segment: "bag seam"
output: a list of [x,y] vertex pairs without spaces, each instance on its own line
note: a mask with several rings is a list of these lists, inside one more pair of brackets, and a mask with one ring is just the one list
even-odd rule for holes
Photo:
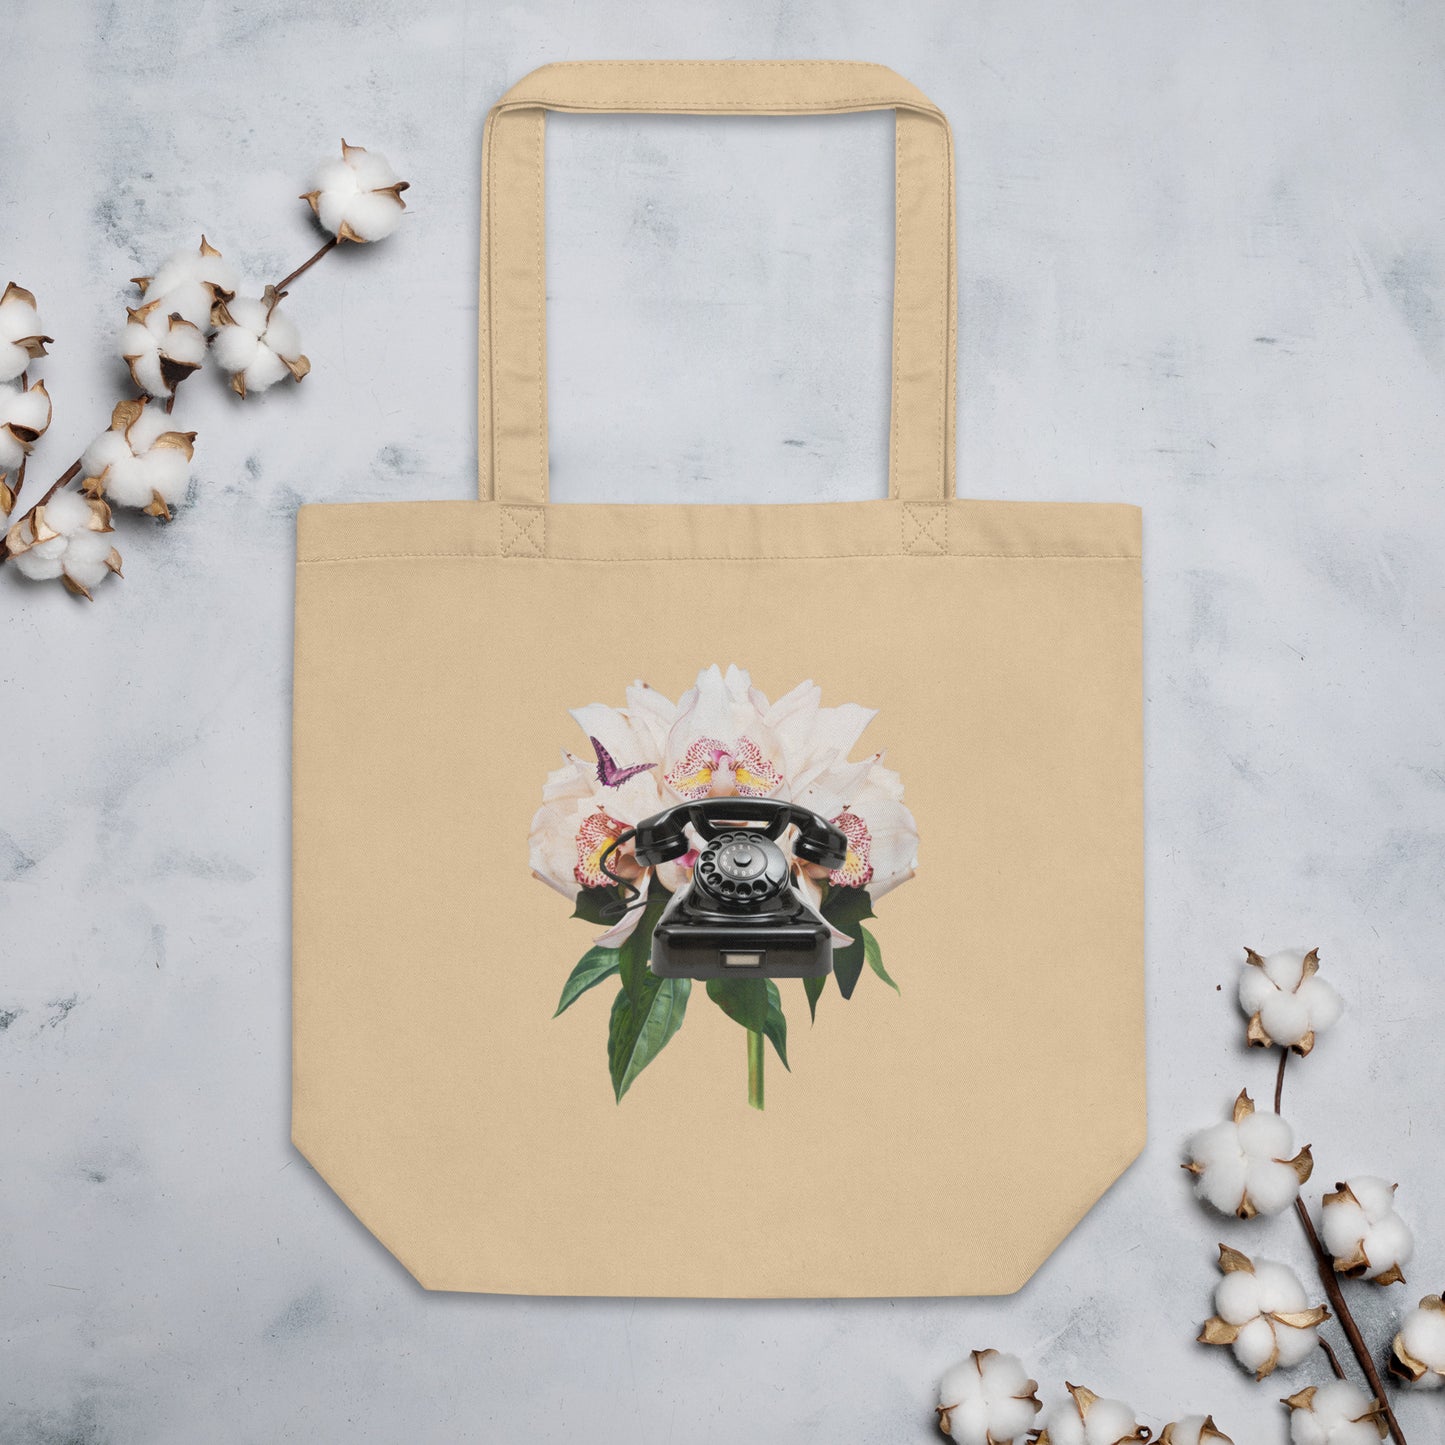
[[871,557],[901,557],[926,561],[995,559],[1008,560],[1096,560],[1140,562],[1143,556],[1134,553],[980,552],[920,554],[901,549],[822,553],[797,556],[762,555],[740,556],[721,554],[666,554],[658,556],[528,555],[473,551],[459,552],[407,552],[351,553],[333,556],[297,557],[298,565],[325,564],[383,560],[462,560],[483,561],[495,558],[514,561],[611,563],[615,565],[662,561],[695,562],[699,561],[770,562],[865,559]]

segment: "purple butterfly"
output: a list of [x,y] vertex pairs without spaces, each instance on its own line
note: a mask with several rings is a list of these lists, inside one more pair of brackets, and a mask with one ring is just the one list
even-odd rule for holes
[[618,766],[604,745],[595,737],[589,737],[597,757],[597,776],[600,783],[609,787],[619,787],[631,778],[648,770],[657,765],[648,763],[623,768]]

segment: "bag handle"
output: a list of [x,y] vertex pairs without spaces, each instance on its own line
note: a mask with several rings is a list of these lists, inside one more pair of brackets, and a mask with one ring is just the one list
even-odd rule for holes
[[945,116],[924,94],[887,67],[854,61],[570,61],[540,67],[512,87],[488,115],[484,134],[483,243],[479,327],[479,496],[514,506],[542,506],[549,498],[545,334],[544,133],[546,111],[637,113],[803,115],[893,109],[896,113],[896,221],[889,496],[911,502],[943,502],[954,495],[956,299],[952,138]]

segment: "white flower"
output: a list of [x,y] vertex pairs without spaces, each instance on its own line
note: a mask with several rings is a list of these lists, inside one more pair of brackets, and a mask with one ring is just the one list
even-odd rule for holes
[[21,376],[32,361],[46,354],[45,344],[54,340],[43,332],[43,326],[37,314],[35,295],[11,281],[0,296],[0,381],[10,381]]
[[[726,796],[774,797],[799,803],[839,826],[848,838],[849,852],[843,867],[827,874],[833,886],[866,888],[874,900],[914,875],[918,837],[913,817],[902,801],[903,786],[897,773],[883,766],[881,753],[852,763],[848,756],[876,711],[853,704],[823,708],[820,688],[807,680],[773,703],[752,684],[749,673],[731,665],[724,674],[716,665],[700,672],[695,685],[679,699],[662,748],[662,777],[668,790],[683,801]],[[824,870],[810,868],[804,874],[815,881]]]
[[234,297],[238,284],[236,272],[209,243],[203,234],[198,251],[193,252],[177,251],[166,260],[153,277],[132,277],[147,301],[159,301],[162,314],[168,316],[174,312],[201,330],[208,330],[213,321],[213,307]]
[[69,591],[90,598],[93,587],[121,569],[121,556],[110,544],[110,509],[104,501],[64,489],[30,512],[11,527],[5,539],[10,558],[23,575],[38,580],[60,577]]
[[969,1358],[949,1370],[940,1382],[937,1412],[940,1429],[960,1445],[1009,1445],[1027,1433],[1042,1405],[1036,1394],[1037,1386],[1017,1357],[990,1349],[972,1352]]
[[206,348],[205,333],[175,310],[168,314],[161,310],[162,302],[158,299],[137,308],[127,308],[128,321],[120,336],[119,350],[138,389],[150,396],[166,398],[172,396],[178,384],[203,364]]
[[1317,1326],[1329,1315],[1324,1306],[1311,1306],[1301,1281],[1288,1266],[1264,1259],[1255,1261],[1221,1243],[1219,1265],[1224,1274],[1214,1294],[1215,1315],[1205,1322],[1199,1338],[1202,1343],[1230,1346],[1240,1364],[1262,1381],[1278,1367],[1288,1368],[1303,1362],[1319,1345]]
[[1065,1382],[1071,1398],[1070,1403],[1058,1405],[1048,1413],[1044,1427],[1037,1436],[1037,1445],[1122,1445],[1126,1442],[1148,1441],[1150,1434],[1148,1427],[1139,1424],[1131,1407],[1118,1400],[1097,1397],[1091,1390]]
[[0,480],[19,467],[40,435],[48,429],[52,414],[51,403],[43,381],[36,381],[27,389],[22,389],[18,382],[0,383]]
[[[676,704],[640,680],[628,688],[623,708],[595,702],[571,711],[596,761],[564,752],[564,767],[550,774],[531,833],[533,873],[571,898],[582,888],[607,886],[594,861],[606,841],[649,814],[685,801],[737,796],[796,801],[836,823],[849,841],[843,868],[801,870],[800,884],[817,903],[824,875],[837,887],[866,888],[874,900],[913,875],[918,839],[912,815],[902,802],[902,781],[875,755],[853,763],[847,757],[874,711],[853,705],[823,709],[820,689],[806,681],[773,705],[738,667],[704,669]],[[695,855],[691,853],[659,870],[660,881],[673,893],[687,882]],[[650,874],[633,863],[630,845],[624,845],[608,860],[615,870],[636,869],[643,894]],[[633,912],[598,940],[605,944],[627,935],[639,919]]]
[[346,143],[343,138],[341,159],[322,163],[316,174],[312,190],[300,197],[309,202],[319,223],[341,241],[375,242],[391,234],[397,227],[406,204],[400,195],[410,184],[399,179],[384,156]]
[[1292,1156],[1293,1134],[1288,1124],[1274,1112],[1257,1112],[1246,1090],[1235,1101],[1232,1118],[1199,1131],[1186,1144],[1192,1161],[1182,1166],[1197,1177],[1198,1195],[1220,1211],[1248,1219],[1259,1213],[1278,1214],[1293,1204],[1314,1166],[1308,1145]]
[[1247,959],[1240,976],[1238,994],[1241,1007],[1249,1019],[1247,1038],[1251,1045],[1291,1047],[1301,1056],[1309,1054],[1319,1033],[1334,1025],[1343,1009],[1338,993],[1318,975],[1318,950],[1291,949],[1278,951],[1266,957],[1246,948]]
[[[548,775],[541,806],[534,815],[529,835],[530,865],[534,876],[573,900],[581,890],[612,887],[612,882],[599,865],[603,853],[612,841],[644,818],[661,811],[664,807],[653,770],[635,774],[616,787],[601,783],[597,766],[565,752],[563,766]],[[651,872],[638,865],[630,842],[610,854],[608,868],[638,888],[640,897],[646,898]],[[641,909],[633,909],[597,938],[598,945],[615,948],[634,931],[641,916]],[[686,876],[675,863],[662,868],[664,886],[675,892]]]
[[1284,1400],[1290,1411],[1290,1437],[1293,1445],[1374,1445],[1388,1433],[1381,1404],[1347,1381],[1337,1380],[1320,1387],[1311,1386]]
[[1426,1296],[1419,1305],[1404,1316],[1401,1327],[1394,1340],[1390,1360],[1390,1370],[1396,1377],[1428,1390],[1445,1387],[1445,1299],[1440,1296]]
[[309,360],[301,353],[299,331],[279,307],[280,294],[268,285],[262,299],[240,298],[217,306],[218,329],[211,345],[217,360],[231,376],[231,387],[241,396],[263,391],[289,375],[298,382],[311,370]]
[[1231,1439],[1217,1428],[1212,1417],[1192,1415],[1166,1425],[1160,1435],[1158,1445],[1233,1445]]
[[170,505],[181,500],[186,490],[195,433],[167,430],[164,415],[158,410],[147,410],[147,400],[142,398],[116,403],[110,427],[93,441],[82,456],[83,488],[93,496],[105,495],[120,505],[142,508],[148,514],[170,520]]
[[1413,1252],[1413,1235],[1394,1207],[1395,1184],[1374,1176],[1358,1176],[1336,1184],[1337,1192],[1323,1196],[1320,1233],[1338,1272],[1384,1285],[1404,1281],[1402,1268]]

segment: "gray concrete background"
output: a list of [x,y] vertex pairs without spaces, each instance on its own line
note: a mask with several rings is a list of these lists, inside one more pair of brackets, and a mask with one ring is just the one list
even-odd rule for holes
[[[206,375],[189,382],[177,416],[200,432],[193,501],[170,529],[125,525],[126,576],[89,607],[0,570],[0,1088],[0,1440],[6,1445],[309,1441],[880,1442],[928,1439],[937,1375],[974,1346],[1017,1350],[1056,1396],[1065,1377],[1133,1400],[1151,1423],[1209,1408],[1241,1444],[1285,1439],[1280,1397],[1312,1374],[1256,1385],[1191,1338],[1208,1309],[1216,1241],[1303,1263],[1292,1222],[1226,1225],[1195,1208],[1177,1168],[1180,1140],[1246,1085],[1265,1095],[1271,1061],[1244,1053],[1230,993],[1241,944],[1318,943],[1349,1013],[1292,1081],[1289,1106],[1328,1186],[1348,1171],[1390,1175],[1420,1238],[1408,1288],[1356,1294],[1368,1334],[1383,1345],[1398,1307],[1445,1282],[1442,1007],[1442,387],[1445,383],[1445,12],[1432,3],[823,3],[485,3],[361,0],[331,6],[51,2],[9,6],[0,115],[0,273],[36,290],[57,343],[44,369],[57,416],[33,474],[42,486],[102,427],[123,378],[107,355],[129,278],[204,231],[258,283],[286,272],[316,244],[297,191],[338,135],[386,151],[414,187],[400,236],[319,266],[292,297],[314,374],[243,408]],[[513,79],[549,59],[624,57],[832,56],[887,61],[942,104],[957,130],[960,239],[960,491],[967,496],[1137,501],[1146,510],[1151,1148],[1020,1295],[1014,1299],[732,1304],[429,1297],[370,1239],[288,1144],[288,739],[292,526],[298,500],[467,497],[472,490],[478,167],[483,112]],[[891,220],[889,120],[791,121],[561,120],[550,131],[552,406],[557,495],[563,498],[871,497],[883,491]],[[1399,1406],[1412,1445],[1445,1437],[1438,1397]],[[1049,1160],[1029,1178],[995,1178],[979,1160],[979,1187],[1025,1193],[1052,1187]]]

